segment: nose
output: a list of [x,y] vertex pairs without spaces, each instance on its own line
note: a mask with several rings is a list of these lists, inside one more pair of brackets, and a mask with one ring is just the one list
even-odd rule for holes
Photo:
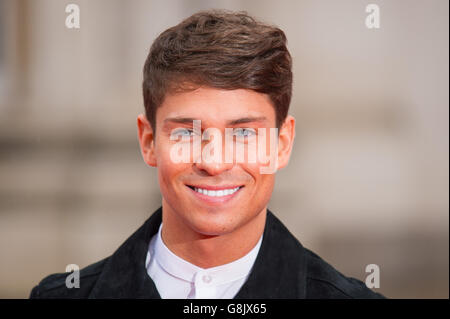
[[[225,172],[229,170],[234,166],[233,159],[229,157],[230,148],[231,146],[231,155],[233,144],[229,145],[223,142],[218,144],[212,143],[208,145],[203,145],[202,150],[195,157],[194,164],[195,168],[211,176],[218,175]],[[220,134],[214,137],[218,140],[222,138]]]
[[219,175],[229,170],[233,167],[233,163],[228,163],[222,160],[223,161],[217,162],[219,161],[209,162],[202,160],[201,162],[195,163],[194,164],[195,167],[199,170],[207,173],[207,174],[212,176]]

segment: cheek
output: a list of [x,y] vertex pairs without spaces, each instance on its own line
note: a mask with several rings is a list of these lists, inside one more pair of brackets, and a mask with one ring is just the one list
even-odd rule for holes
[[[278,131],[274,128],[258,128],[258,135],[251,139],[244,147],[244,156],[240,156],[241,158],[245,157],[248,169],[256,174],[262,174],[264,175],[276,173],[277,164],[278,138]],[[240,154],[236,155],[239,157]]]
[[264,174],[265,175],[260,175],[258,183],[256,186],[254,196],[252,196],[253,200],[252,201],[256,211],[260,211],[263,207],[267,206],[269,202],[273,192],[275,181],[274,175]]
[[160,183],[160,187],[162,191],[169,189],[174,188],[178,180],[179,175],[180,176],[188,170],[191,164],[181,163],[175,163],[171,160],[170,153],[170,145],[163,145],[159,144],[155,152],[156,156],[156,165],[158,173],[158,178]]
[[270,196],[273,190],[275,182],[275,179],[274,174],[262,174],[259,176],[258,187],[258,192],[259,192],[265,196],[269,195]]
[[267,206],[270,199],[271,198],[275,183],[275,178],[274,174],[261,174],[260,169],[263,165],[256,163],[252,164],[247,164],[241,168],[253,177],[253,184],[247,185],[249,186],[245,197],[242,202],[243,208],[251,208],[250,211],[259,212],[266,206]]
[[244,163],[240,165],[242,170],[246,171],[250,175],[251,175],[255,184],[255,196],[259,195],[259,192],[271,192],[274,186],[275,180],[275,174],[261,174],[261,169],[268,165],[257,162],[258,163]]
[[163,158],[159,161],[157,166],[159,179],[161,183],[160,184],[161,186],[170,185],[174,185],[178,181],[178,177],[188,170],[186,164],[176,164],[171,162],[169,158]]

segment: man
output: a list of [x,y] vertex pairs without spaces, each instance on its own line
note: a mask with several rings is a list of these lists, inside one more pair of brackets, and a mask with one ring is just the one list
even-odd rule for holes
[[66,283],[67,274],[51,274],[32,290],[31,298],[378,298],[382,296],[371,291],[361,281],[344,276],[314,253],[304,247],[267,208],[274,186],[275,171],[288,165],[295,134],[295,119],[288,115],[292,89],[291,58],[286,46],[286,36],[279,28],[258,22],[246,14],[223,11],[204,11],[196,14],[162,33],[153,44],[144,67],[143,95],[146,113],[137,118],[139,142],[144,161],[157,169],[163,205],[112,256],[80,270],[80,288],[67,288]]

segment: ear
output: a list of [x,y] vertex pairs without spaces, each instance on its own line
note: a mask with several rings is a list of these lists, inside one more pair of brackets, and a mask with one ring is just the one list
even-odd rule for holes
[[143,157],[145,163],[150,166],[156,167],[155,145],[154,134],[153,130],[147,118],[144,114],[140,114],[137,118],[138,137],[140,145],[141,153]]
[[292,149],[295,136],[295,118],[289,115],[288,115],[282,125],[279,132],[278,143],[278,169],[283,168],[288,164],[290,157]]

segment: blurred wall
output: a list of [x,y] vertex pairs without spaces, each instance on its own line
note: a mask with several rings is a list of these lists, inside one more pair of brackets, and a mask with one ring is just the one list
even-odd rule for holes
[[[304,245],[313,250],[345,274],[366,280],[365,266],[373,263],[379,265],[381,277],[379,292],[394,298],[448,298],[449,135],[448,130],[448,0],[343,1],[172,1],[0,0],[0,298],[26,298],[33,286],[51,272],[64,272],[67,264],[75,263],[82,267],[110,255],[161,204],[155,170],[147,167],[141,159],[136,136],[136,117],[143,109],[141,94],[142,67],[151,43],[159,33],[199,10],[213,8],[244,10],[264,21],[278,25],[286,32],[294,62],[294,93],[290,111],[297,119],[297,135],[290,165],[278,173],[277,185],[270,206]],[[79,4],[81,12],[81,29],[67,29],[65,7],[70,3]],[[367,29],[365,6],[370,3],[378,4],[381,11],[381,29]]]

